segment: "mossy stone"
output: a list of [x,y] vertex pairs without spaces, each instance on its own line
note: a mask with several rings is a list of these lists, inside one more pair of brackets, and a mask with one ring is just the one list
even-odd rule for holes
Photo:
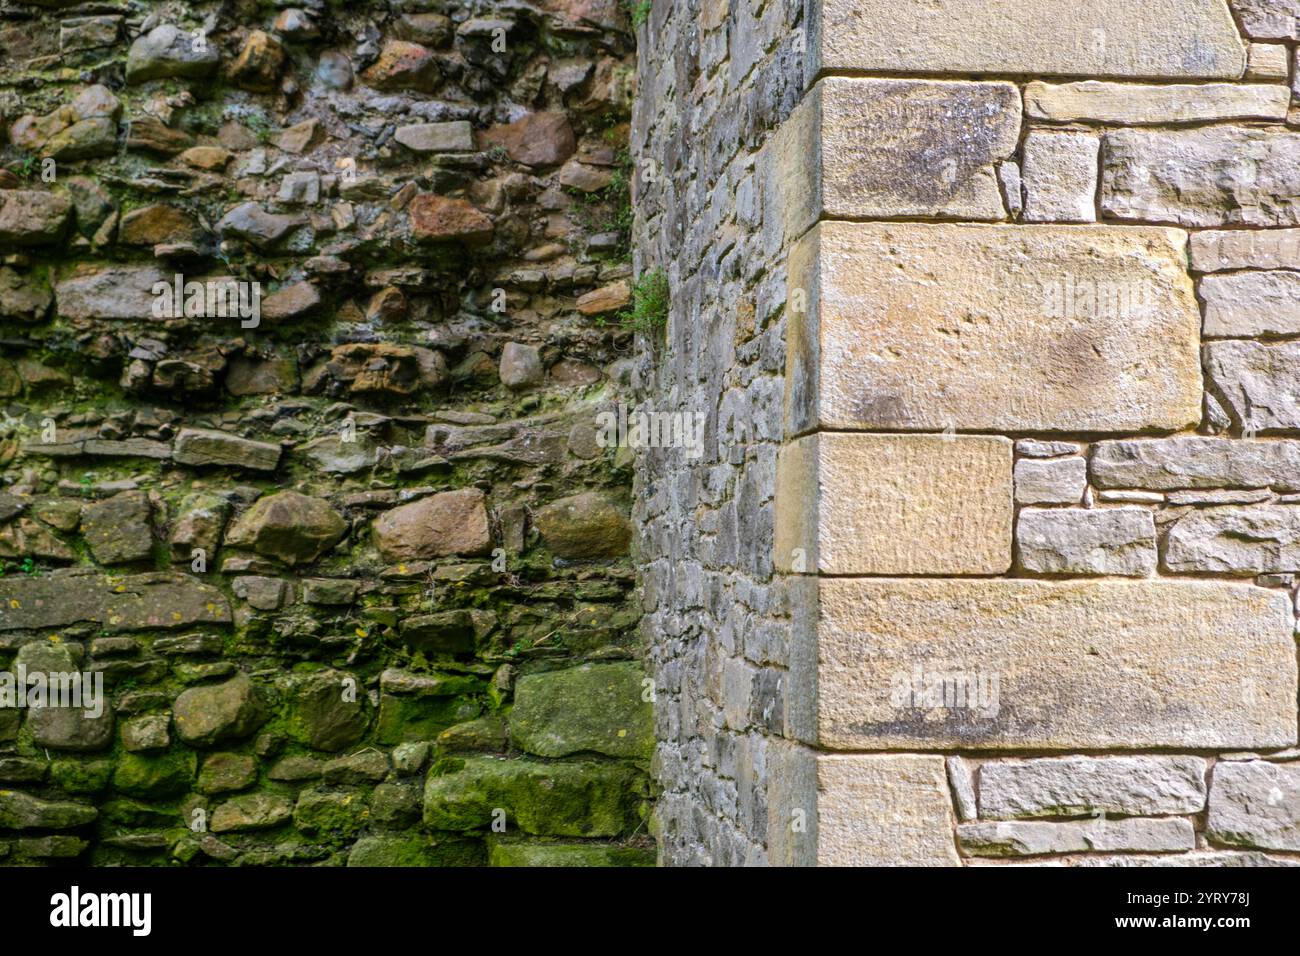
[[348,856],[347,867],[459,867],[484,865],[486,858],[484,845],[481,840],[453,837],[410,834],[406,835],[379,835],[363,837],[354,844]]
[[489,845],[489,866],[498,867],[653,867],[656,861],[655,850],[647,848],[627,847],[596,843],[575,844],[525,843],[494,840]]
[[649,759],[654,747],[652,703],[643,699],[645,674],[636,661],[595,664],[520,676],[515,685],[515,703],[509,719],[512,744],[538,756],[561,757],[583,752],[593,752],[610,756]]

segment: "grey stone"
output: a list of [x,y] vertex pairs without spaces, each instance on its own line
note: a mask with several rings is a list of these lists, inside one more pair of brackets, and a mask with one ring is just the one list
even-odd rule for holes
[[45,245],[56,242],[62,237],[72,210],[72,203],[63,195],[33,190],[2,190],[0,194],[0,244]]
[[258,203],[250,201],[239,205],[226,213],[216,226],[223,235],[229,235],[246,241],[260,249],[268,248],[280,240],[291,230],[303,224],[305,220],[299,216],[267,213]]
[[127,267],[129,266],[103,268],[70,277],[55,285],[56,312],[64,318],[81,320],[98,319],[148,320],[153,318],[153,307],[156,300],[152,290],[157,283],[171,284],[172,279],[153,266]]
[[1246,431],[1260,432],[1300,429],[1300,402],[1295,399],[1300,393],[1300,342],[1267,345],[1253,341],[1226,340],[1207,343],[1205,347],[1205,365],[1210,381],[1224,400],[1235,422]]
[[974,821],[978,816],[973,779],[969,766],[961,757],[953,756],[944,759],[950,788],[952,789],[954,800],[954,808],[960,821]]
[[161,714],[136,717],[123,721],[121,733],[124,748],[129,752],[138,753],[165,749],[170,743],[170,715]]
[[1207,837],[1215,844],[1300,852],[1300,763],[1279,764],[1262,761],[1219,762],[1212,776],[1206,831]]
[[1024,188],[1024,220],[1034,222],[1092,222],[1096,220],[1095,202],[1098,171],[1097,157],[1100,146],[1100,138],[1090,133],[1034,130],[1025,138],[1022,177]]
[[1176,818],[1049,822],[987,822],[958,824],[957,837],[964,852],[979,856],[1020,856],[1085,852],[1177,852],[1196,848],[1192,821]]
[[1240,19],[1245,35],[1255,39],[1300,40],[1300,0],[1231,0],[1231,6]]
[[68,571],[40,577],[5,579],[4,590],[8,605],[0,609],[0,631],[16,629],[58,628],[81,622],[96,622],[105,630],[117,633],[148,629],[185,627],[198,623],[214,624],[231,622],[230,605],[222,592],[187,575],[159,572],[119,577]]
[[515,685],[515,703],[509,718],[512,745],[533,754],[549,757],[561,757],[583,752],[602,753],[614,757],[648,758],[654,747],[652,708],[644,698],[644,671],[637,662],[585,664],[578,667],[521,676]]
[[142,561],[151,557],[154,542],[149,499],[143,491],[126,491],[87,506],[82,517],[81,532],[96,561],[101,564],[110,565]]
[[194,746],[205,747],[228,740],[240,739],[251,735],[267,718],[266,709],[256,689],[248,677],[241,673],[220,684],[199,686],[184,691],[173,704],[173,716],[178,735],[185,742]]
[[275,558],[290,565],[312,562],[335,546],[347,533],[348,523],[326,500],[287,490],[261,498],[232,524],[226,535],[226,544],[237,547],[248,548],[262,555]]
[[1156,543],[1154,519],[1150,511],[1135,506],[1099,509],[1024,509],[1019,515],[1016,534],[1021,567],[1027,571],[1055,574],[1087,574],[1145,576],[1152,574],[1156,566]]
[[1069,757],[987,762],[980,768],[980,814],[987,819],[1011,819],[1024,817],[1093,815],[1099,812],[1129,816],[1177,815],[1196,813],[1204,808],[1206,796],[1206,761],[1198,756]]
[[172,24],[162,24],[136,39],[129,52],[126,65],[126,76],[128,83],[142,83],[150,80],[168,78],[198,79],[212,75],[219,61],[215,40],[204,37],[200,40],[198,31],[185,31]]
[[540,384],[544,376],[540,352],[535,346],[510,341],[503,348],[499,368],[499,373],[502,383],[512,389],[521,389]]
[[1205,303],[1204,334],[1209,337],[1245,337],[1267,335],[1300,335],[1300,273],[1284,271],[1261,271],[1207,276],[1200,282],[1199,291]]
[[255,793],[233,798],[218,806],[211,815],[210,828],[213,833],[236,832],[272,828],[288,821],[292,815],[294,803],[291,799],[278,795]]
[[220,466],[262,471],[273,471],[278,466],[282,449],[278,444],[250,440],[225,432],[204,429],[184,428],[177,435],[173,448],[173,457],[178,463],[195,466]]
[[1169,528],[1166,539],[1165,566],[1172,572],[1268,573],[1300,570],[1300,505],[1263,505],[1259,506],[1221,506],[1194,510],[1180,518]]
[[1282,491],[1300,490],[1300,440],[1250,441],[1216,438],[1180,437],[1176,438],[1100,441],[1093,446],[1090,467],[1092,482],[1100,488],[1130,488],[1164,490],[1208,488],[1263,488],[1271,486]]
[[1082,456],[1042,460],[1022,459],[1016,462],[1014,471],[1015,499],[1018,504],[1079,504],[1087,485],[1087,465]]
[[1192,233],[1190,242],[1192,269],[1198,272],[1213,272],[1237,269],[1300,269],[1300,229],[1201,231]]
[[418,153],[449,152],[459,152],[472,151],[474,147],[472,128],[468,121],[454,121],[450,122],[428,123],[398,127],[394,135],[398,143]]
[[1078,454],[1079,446],[1071,442],[1055,441],[1047,441],[1035,439],[1018,439],[1015,444],[1016,454],[1022,457],[1046,459]]
[[1103,214],[1111,219],[1205,227],[1228,225],[1285,226],[1300,224],[1300,133],[1267,131],[1237,126],[1209,126],[1192,129],[1150,131],[1126,128],[1104,135],[1101,202]]
[[94,821],[99,812],[93,807],[71,802],[43,800],[25,793],[6,789],[0,791],[0,830],[55,829],[64,829],[81,826]]

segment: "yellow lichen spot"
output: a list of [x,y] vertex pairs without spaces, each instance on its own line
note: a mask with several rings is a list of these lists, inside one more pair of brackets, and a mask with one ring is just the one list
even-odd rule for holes
[[124,584],[118,584],[114,589],[116,593],[123,593],[126,589]]
[[16,599],[10,599],[9,605],[12,609],[16,609],[20,607],[20,602]]
[[627,736],[627,729],[620,729],[617,733],[618,738],[623,738]]
[[60,642],[61,638],[59,634],[55,634],[50,637],[50,642],[56,644]]
[[173,611],[172,614],[172,619],[175,621],[182,621],[182,615],[178,612]]
[[358,627],[355,631],[356,636],[363,638],[368,636],[366,630],[362,628]]

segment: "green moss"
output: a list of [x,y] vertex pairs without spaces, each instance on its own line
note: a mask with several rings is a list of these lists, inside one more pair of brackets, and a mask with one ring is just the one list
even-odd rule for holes
[[489,845],[489,865],[496,867],[651,867],[655,865],[655,852],[652,848],[630,847],[599,843],[545,843],[492,840]]
[[145,799],[155,799],[179,796],[189,790],[195,774],[196,758],[194,752],[175,752],[156,756],[126,753],[122,755],[113,777],[114,790],[128,795]]

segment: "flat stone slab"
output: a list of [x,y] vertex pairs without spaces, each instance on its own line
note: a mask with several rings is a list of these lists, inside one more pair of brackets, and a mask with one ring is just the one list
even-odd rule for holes
[[1259,505],[1255,506],[1228,506],[1198,509],[1189,512],[1171,525],[1166,536],[1165,565],[1172,572],[1210,572],[1236,574],[1256,574],[1300,571],[1300,505]]
[[1300,763],[1276,763],[1261,761],[1221,762],[1216,765],[1212,780],[1206,829],[1208,838],[1214,844],[1300,852]]
[[1286,594],[1219,581],[1068,581],[937,579],[823,579],[807,586],[818,595],[798,594],[786,733],[830,749],[991,749],[1075,750],[1140,748],[1235,749],[1280,748],[1295,744],[1296,659],[1292,635],[1293,613]]
[[1261,489],[1272,487],[1283,492],[1300,490],[1300,441],[1288,439],[1253,441],[1224,438],[1178,437],[1174,438],[1103,441],[1093,445],[1089,466],[1093,485],[1103,489],[1141,489],[1158,491],[1231,488]]
[[991,430],[1105,433],[1188,427],[1201,420],[1200,311],[1186,269],[1186,234],[1176,229],[1046,225],[1024,226],[824,222],[811,229],[790,254],[791,323],[786,382],[787,434],[819,428],[841,430]]
[[1016,528],[1016,538],[1020,567],[1026,571],[1042,574],[1075,575],[1149,576],[1155,572],[1157,560],[1156,533],[1152,512],[1140,507],[1111,508],[1026,508],[1021,510]]
[[819,218],[932,218],[995,221],[1007,219],[996,167],[1016,152],[1022,113],[1019,90],[1009,82],[968,82],[827,77],[814,86],[776,135],[777,170],[773,173],[782,191],[787,239],[794,239]]
[[942,756],[889,755],[885,756],[824,756],[817,758],[816,835],[816,862],[823,866],[951,866],[960,865],[953,838],[953,814]]
[[1191,820],[1176,819],[1137,819],[1052,822],[1032,821],[963,823],[956,830],[964,852],[978,856],[1023,856],[1085,852],[1177,852],[1195,849],[1195,835]]
[[852,70],[912,73],[975,73],[1122,78],[1240,78],[1246,66],[1245,45],[1223,0],[1094,0],[1085,4],[1067,0],[934,0],[900,3],[895,0],[824,0],[810,35],[810,78],[825,70]]
[[803,437],[783,448],[778,463],[774,561],[780,569],[796,573],[857,574],[1000,574],[1010,569],[1012,521],[1012,443],[1008,439],[983,436],[820,434]]
[[1212,272],[1240,269],[1285,269],[1300,270],[1300,227],[1263,230],[1207,230],[1192,233],[1190,247],[1193,270],[1197,272]]
[[1031,82],[1025,88],[1025,111],[1029,117],[1046,121],[1102,123],[1120,125],[1158,124],[1236,119],[1258,119],[1285,120],[1290,104],[1290,89],[1284,84],[1229,84],[1225,83],[1153,85],[1089,80],[1063,84]]
[[980,814],[987,819],[1009,819],[1046,816],[1079,816],[1105,813],[1132,816],[1176,815],[1196,813],[1204,808],[1206,799],[1206,760],[1192,756],[1144,756],[1096,757],[1074,756],[989,762],[980,767]]
[[1208,337],[1240,337],[1293,335],[1300,334],[1300,272],[1279,270],[1243,272],[1226,275],[1210,275],[1203,278],[1199,288],[1205,303],[1204,335]]
[[221,591],[186,574],[160,572],[123,576],[59,572],[43,577],[7,577],[0,582],[0,631],[65,627],[74,623],[93,622],[112,632],[162,628],[169,629],[204,623],[230,623],[232,614],[226,597]]

